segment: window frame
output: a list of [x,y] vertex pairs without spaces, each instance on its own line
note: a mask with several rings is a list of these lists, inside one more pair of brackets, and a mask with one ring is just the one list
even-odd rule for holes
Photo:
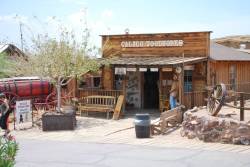
[[193,70],[184,70],[184,93],[192,92],[193,90]]
[[236,90],[237,80],[237,65],[235,64],[230,64],[229,69],[229,79],[230,89],[235,90]]

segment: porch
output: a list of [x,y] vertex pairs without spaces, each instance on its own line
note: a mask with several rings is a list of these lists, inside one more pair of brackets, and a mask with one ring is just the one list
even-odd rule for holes
[[[164,98],[160,97],[159,100],[159,107],[157,108],[152,109],[138,108],[129,108],[125,106],[126,102],[126,100],[124,100],[122,108],[122,113],[129,117],[129,116],[133,116],[137,113],[148,113],[151,115],[156,117],[160,115],[160,113],[164,110],[162,110],[164,103],[164,102],[169,98],[165,96]],[[202,106],[206,105],[205,98],[207,94],[207,92],[205,91],[195,91],[193,92],[185,92],[184,95],[184,100],[183,105],[186,106],[187,109],[191,108],[195,106]],[[120,95],[125,95],[124,91],[120,90],[114,90],[94,89],[87,89],[79,88],[78,91],[79,98],[81,98],[94,95],[108,96],[112,96],[116,98],[117,100]]]

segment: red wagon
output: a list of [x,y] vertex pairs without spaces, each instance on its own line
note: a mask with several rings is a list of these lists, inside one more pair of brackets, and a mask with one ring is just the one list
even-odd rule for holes
[[[9,103],[10,107],[15,108],[16,101],[19,100],[31,100],[32,105],[33,109],[37,110],[41,108],[48,110],[48,109],[55,108],[57,102],[56,91],[53,85],[49,80],[43,79],[36,77],[19,77],[15,78],[11,78],[1,79],[0,82],[0,93],[6,94],[5,95],[9,101]],[[70,100],[70,96],[63,95],[65,96],[62,97],[62,101]]]

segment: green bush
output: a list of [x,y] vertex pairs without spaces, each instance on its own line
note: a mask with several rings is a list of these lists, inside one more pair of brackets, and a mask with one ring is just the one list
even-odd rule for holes
[[13,136],[9,135],[8,137],[0,137],[0,167],[13,167],[15,164],[15,157],[18,149],[18,145],[15,140]]

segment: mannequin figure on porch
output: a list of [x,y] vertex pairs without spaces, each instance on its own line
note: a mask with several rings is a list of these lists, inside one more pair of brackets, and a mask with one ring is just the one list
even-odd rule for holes
[[178,84],[178,78],[176,74],[174,74],[173,77],[173,79],[170,91],[169,94],[170,92],[170,108],[172,109],[176,107],[177,99],[179,85]]

